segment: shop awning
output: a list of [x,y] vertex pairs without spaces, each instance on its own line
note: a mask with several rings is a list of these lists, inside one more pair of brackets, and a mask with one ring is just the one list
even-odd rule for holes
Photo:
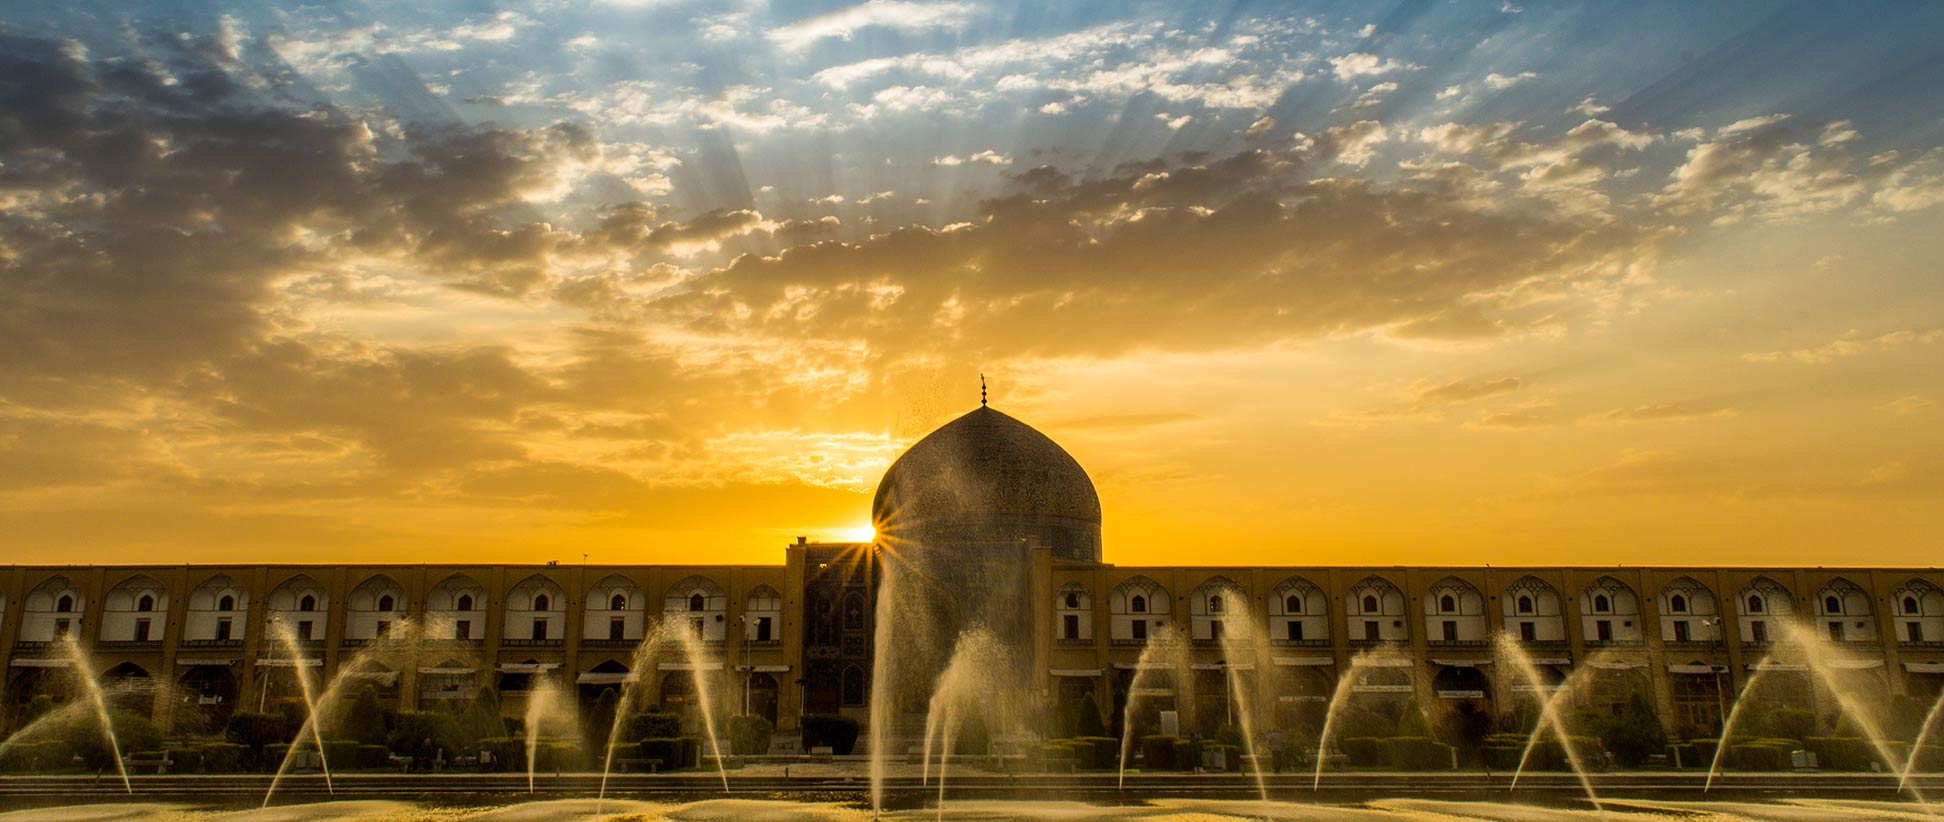
[[1694,674],[1712,674],[1716,672],[1714,666],[1705,664],[1669,664],[1666,669],[1671,673]]
[[576,680],[577,684],[592,685],[608,685],[621,684],[627,681],[629,674],[625,672],[583,672],[578,675]]
[[697,670],[708,671],[719,670],[723,669],[723,663],[719,662],[697,664],[682,662],[668,662],[657,665],[659,671],[690,671]]
[[1050,670],[1050,675],[1058,677],[1097,677],[1101,675],[1103,669],[1095,668],[1088,669],[1070,668],[1057,668]]
[[285,658],[271,658],[265,659],[261,658],[255,661],[258,667],[270,667],[274,668],[283,667],[322,667],[324,661],[319,658],[301,658],[297,659]]
[[527,663],[500,663],[497,668],[500,673],[519,674],[536,674],[560,668],[562,663],[552,662],[529,662]]
[[1544,658],[1535,658],[1531,659],[1532,663],[1540,665],[1569,666],[1573,664],[1573,660],[1569,657],[1546,657]]
[[396,683],[401,673],[394,671],[350,671],[345,673],[345,676],[351,679],[375,682],[388,687]]
[[433,675],[460,676],[473,674],[477,672],[477,668],[467,667],[438,667],[422,667],[418,669],[420,674]]
[[174,662],[178,666],[232,666],[240,662],[238,658],[219,659],[215,658],[179,658]]
[[1805,671],[1809,670],[1809,665],[1798,663],[1785,663],[1768,661],[1749,663],[1744,666],[1747,671]]
[[1332,657],[1324,656],[1322,657],[1277,657],[1273,659],[1274,664],[1281,666],[1324,666],[1333,665],[1335,661]]
[[1492,660],[1486,659],[1438,659],[1434,658],[1429,661],[1438,665],[1449,667],[1459,667],[1472,668],[1492,664]]
[[1407,668],[1415,666],[1413,661],[1407,658],[1388,657],[1372,658],[1353,658],[1351,662],[1353,667],[1388,667]]
[[1903,667],[1907,672],[1916,673],[1944,673],[1944,662],[1904,662]]
[[11,665],[15,667],[36,668],[51,668],[70,667],[73,660],[55,657],[27,657],[25,658],[15,658],[11,660]]
[[1884,667],[1884,659],[1852,659],[1834,658],[1829,660],[1831,667],[1849,670],[1863,670]]
[[1192,663],[1189,667],[1193,670],[1253,670],[1255,666],[1251,663],[1243,663],[1231,665],[1224,662],[1218,662],[1214,663]]
[[1136,662],[1114,662],[1113,667],[1120,670],[1166,670],[1173,667],[1165,663],[1155,662],[1151,662],[1143,664]]
[[1615,661],[1590,661],[1589,663],[1592,667],[1609,670],[1625,670],[1646,667],[1648,663],[1637,661],[1627,661],[1623,660]]

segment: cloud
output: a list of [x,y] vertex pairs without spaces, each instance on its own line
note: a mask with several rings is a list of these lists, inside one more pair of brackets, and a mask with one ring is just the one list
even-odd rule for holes
[[1902,416],[1915,414],[1935,408],[1935,402],[1927,398],[1912,394],[1904,396],[1886,403],[1876,406],[1876,410]]
[[1484,82],[1487,87],[1496,90],[1503,90],[1538,77],[1536,72],[1526,71],[1511,75],[1505,75],[1494,72],[1487,75]]
[[1711,417],[1732,417],[1738,414],[1738,409],[1710,402],[1678,402],[1646,405],[1612,409],[1597,416],[1598,420],[1612,422],[1680,421]]
[[1317,157],[1359,167],[1366,165],[1374,155],[1376,146],[1389,140],[1391,135],[1381,122],[1374,120],[1361,120],[1344,126],[1328,129],[1313,138],[1310,145]]
[[1417,402],[1422,405],[1465,402],[1501,394],[1516,390],[1523,384],[1516,376],[1497,379],[1480,381],[1461,379],[1426,387],[1417,394]]
[[1339,79],[1348,82],[1360,77],[1387,74],[1392,72],[1416,70],[1419,66],[1392,58],[1386,58],[1367,53],[1359,52],[1327,59],[1334,73]]
[[869,0],[864,3],[797,21],[770,31],[765,37],[786,50],[801,50],[825,39],[849,40],[859,30],[876,27],[909,34],[930,31],[962,29],[969,21],[975,8],[968,4],[953,2],[907,2],[903,0]]
[[1944,329],[1904,329],[1871,336],[1852,331],[1828,343],[1814,347],[1743,354],[1742,359],[1749,362],[1766,363],[1784,363],[1791,362],[1807,365],[1820,365],[1868,353],[1883,351],[1914,345],[1925,345],[1944,341]]
[[1791,221],[1810,215],[1867,204],[1892,214],[1926,209],[1944,201],[1944,154],[1934,150],[1908,162],[1893,150],[1861,159],[1851,152],[1860,137],[1850,121],[1837,120],[1813,130],[1798,129],[1787,115],[1777,114],[1743,119],[1715,131],[1711,140],[1704,136],[1654,199],[1656,205],[1677,216],[1710,215],[1716,223],[1732,223],[1747,219]]

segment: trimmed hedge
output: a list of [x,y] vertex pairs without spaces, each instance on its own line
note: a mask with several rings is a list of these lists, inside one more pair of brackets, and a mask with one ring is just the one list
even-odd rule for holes
[[1165,770],[1186,770],[1189,766],[1186,761],[1177,761],[1177,747],[1186,742],[1179,737],[1168,735],[1150,735],[1142,737],[1140,750],[1144,769],[1156,771]]
[[675,770],[700,766],[702,745],[698,737],[668,737],[644,739],[638,745],[639,757],[660,760],[662,769]]
[[353,761],[356,768],[361,769],[383,769],[391,766],[390,758],[391,752],[387,746],[380,744],[356,744]]
[[1340,747],[1350,765],[1356,767],[1382,767],[1390,764],[1391,758],[1389,742],[1385,738],[1371,737],[1359,737],[1341,740]]
[[1428,737],[1393,737],[1387,740],[1390,752],[1390,764],[1397,768],[1407,770],[1448,770],[1453,768],[1453,747]]
[[204,772],[204,755],[202,750],[198,748],[174,748],[166,751],[167,756],[171,763],[171,772],[178,774],[191,774]]
[[343,739],[325,740],[323,747],[323,753],[328,767],[335,769],[351,769],[357,767],[357,750],[359,746],[355,740]]
[[65,743],[57,740],[34,742],[23,742],[12,744],[0,751],[0,771],[13,772],[29,772],[58,770],[71,767],[73,752]]
[[1094,770],[1117,770],[1119,765],[1120,741],[1103,735],[1076,738],[1068,741],[1075,745],[1081,767]]
[[1854,771],[1868,770],[1879,762],[1874,748],[1866,741],[1855,737],[1808,737],[1803,740],[1803,748],[1815,754],[1817,765],[1820,769]]
[[748,756],[768,755],[774,734],[774,726],[762,715],[733,715],[728,721],[728,729],[731,752],[737,755]]
[[1731,744],[1728,755],[1732,767],[1743,770],[1772,771],[1782,771],[1791,769],[1790,756],[1793,746],[1783,746],[1768,740]]
[[621,729],[621,741],[639,741],[649,739],[674,738],[682,735],[682,724],[680,715],[672,712],[651,712],[634,713],[625,720]]
[[1694,746],[1690,743],[1683,743],[1675,742],[1664,747],[1668,766],[1673,767],[1678,766],[1684,768],[1706,768],[1710,764],[1706,761],[1697,757],[1697,753]]
[[1720,740],[1716,738],[1699,738],[1690,740],[1694,753],[1703,768],[1711,765],[1717,753]]
[[250,759],[250,752],[248,746],[240,743],[212,742],[200,746],[204,772],[209,773],[236,773],[244,771]]
[[858,721],[846,716],[831,714],[804,714],[800,721],[803,738],[802,746],[806,751],[816,747],[829,746],[835,755],[850,755],[854,750],[860,727]]

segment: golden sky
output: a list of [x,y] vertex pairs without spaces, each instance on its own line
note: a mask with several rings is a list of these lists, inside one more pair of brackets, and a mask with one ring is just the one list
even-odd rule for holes
[[905,445],[975,405],[982,372],[996,407],[1050,434],[1090,471],[1103,497],[1106,559],[1123,564],[1936,564],[1944,545],[1944,113],[1938,107],[1944,12],[1866,15],[1728,5],[1708,9],[1525,9],[1506,2],[1346,11],[1303,6],[1055,9],[1036,15],[974,3],[879,1],[860,4],[431,4],[419,9],[272,10],[192,3],[172,11],[23,10],[0,31],[0,561],[22,563],[580,561],[619,563],[777,563],[791,538],[855,539],[878,477]]

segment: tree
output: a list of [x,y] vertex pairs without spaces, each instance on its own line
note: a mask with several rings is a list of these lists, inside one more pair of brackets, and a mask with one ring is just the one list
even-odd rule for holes
[[1431,728],[1415,698],[1411,698],[1406,704],[1397,722],[1394,735],[1401,737],[1428,737],[1432,736]]
[[591,751],[603,752],[607,750],[608,738],[612,731],[619,702],[619,695],[615,688],[609,687],[603,689],[597,698],[589,718],[590,726],[587,738],[600,744],[589,747]]
[[1617,763],[1625,767],[1637,767],[1647,762],[1650,757],[1663,751],[1667,742],[1665,733],[1657,716],[1642,694],[1634,693],[1619,714],[1606,719],[1599,729],[1599,735],[1605,747]]
[[387,732],[385,719],[374,686],[367,684],[344,712],[338,724],[338,734],[343,738],[353,740],[362,745],[381,745],[385,743]]
[[1092,692],[1087,692],[1081,701],[1078,716],[1078,722],[1075,735],[1081,737],[1102,737],[1107,735],[1105,724],[1102,720],[1100,709]]

